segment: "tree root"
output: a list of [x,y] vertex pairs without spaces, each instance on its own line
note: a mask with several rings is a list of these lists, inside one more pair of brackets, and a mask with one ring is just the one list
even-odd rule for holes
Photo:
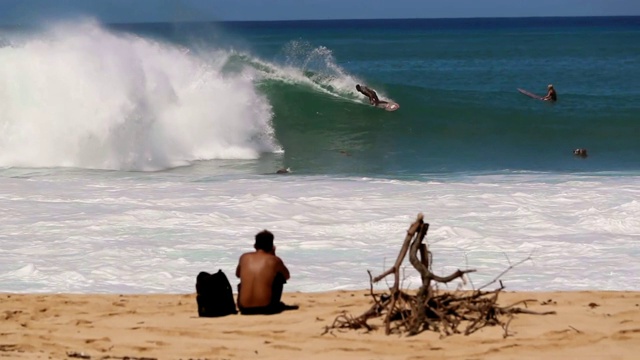
[[[368,324],[369,320],[382,317],[386,335],[397,334],[415,335],[427,330],[438,332],[443,337],[458,334],[469,335],[487,326],[500,326],[504,331],[504,337],[509,336],[508,328],[515,314],[529,314],[542,315],[555,314],[555,312],[537,312],[515,306],[522,303],[526,308],[527,299],[505,307],[497,306],[498,296],[504,287],[499,277],[530,258],[509,267],[495,279],[476,290],[468,291],[438,292],[436,285],[440,283],[447,283],[457,279],[464,279],[465,275],[476,270],[459,270],[448,276],[441,277],[431,271],[432,254],[423,242],[429,227],[429,223],[424,223],[421,212],[408,230],[399,254],[393,266],[374,279],[369,271],[370,285],[370,294],[374,302],[370,309],[359,316],[355,317],[344,312],[337,316],[330,326],[326,326],[323,334],[329,333],[333,330],[354,330],[363,329],[368,332],[376,330],[379,326]],[[408,252],[411,264],[421,275],[422,285],[415,294],[400,289],[400,267]],[[388,293],[374,294],[373,284],[392,274],[394,275],[394,282]],[[491,291],[481,290],[498,281],[501,287]]]

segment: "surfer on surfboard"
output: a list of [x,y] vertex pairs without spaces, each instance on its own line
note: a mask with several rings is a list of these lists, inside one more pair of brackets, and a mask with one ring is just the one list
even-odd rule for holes
[[545,101],[556,102],[557,100],[557,94],[552,84],[549,84],[547,88],[548,88],[548,92],[547,92],[546,96],[542,97],[536,94],[530,92],[526,90],[520,88],[516,89],[521,93],[532,98],[539,100]]
[[548,87],[548,94],[541,99],[545,101],[550,101],[554,102],[557,101],[557,95],[555,90],[552,84],[549,84]]
[[368,97],[371,105],[377,106],[380,104],[388,104],[386,103],[388,102],[379,100],[379,99],[375,91],[365,86],[362,86],[359,84],[356,85],[356,90],[361,93]]

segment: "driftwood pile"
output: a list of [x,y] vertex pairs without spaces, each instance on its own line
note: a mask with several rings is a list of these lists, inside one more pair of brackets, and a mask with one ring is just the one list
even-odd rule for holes
[[[509,336],[508,327],[514,315],[521,313],[542,315],[555,314],[555,312],[536,312],[517,307],[533,300],[526,300],[504,307],[497,306],[498,294],[504,289],[502,282],[497,278],[476,290],[468,291],[438,291],[437,284],[450,282],[456,279],[464,279],[465,274],[473,272],[476,270],[458,270],[449,276],[441,277],[431,271],[432,254],[423,242],[430,224],[423,222],[423,214],[418,214],[416,221],[410,226],[399,254],[393,266],[379,276],[373,278],[370,271],[370,294],[373,300],[371,308],[359,316],[355,317],[345,312],[338,315],[330,326],[326,326],[323,334],[330,333],[334,330],[349,329],[363,329],[367,331],[375,330],[379,327],[367,322],[372,319],[382,317],[386,334],[401,334],[414,335],[427,330],[439,332],[442,337],[457,334],[469,335],[486,326],[501,326],[504,331],[504,337]],[[400,289],[400,267],[408,252],[411,265],[421,274],[422,285],[418,290],[410,293]],[[373,284],[392,274],[394,275],[394,282],[388,293],[374,294]],[[499,288],[489,291],[481,290],[496,281],[500,284]],[[501,276],[515,266],[511,265]]]

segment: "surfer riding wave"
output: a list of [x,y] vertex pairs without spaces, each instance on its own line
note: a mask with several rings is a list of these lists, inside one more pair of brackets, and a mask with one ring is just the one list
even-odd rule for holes
[[380,104],[386,104],[389,102],[379,100],[379,99],[376,93],[373,89],[371,89],[366,86],[362,86],[359,84],[356,85],[356,90],[361,93],[368,97],[369,99],[370,104],[376,106]]

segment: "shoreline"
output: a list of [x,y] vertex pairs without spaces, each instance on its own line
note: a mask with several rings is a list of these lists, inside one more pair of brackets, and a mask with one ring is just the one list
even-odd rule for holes
[[[502,306],[528,299],[533,300],[526,308],[535,311],[556,311],[557,315],[540,315],[518,314],[509,325],[507,338],[500,327],[488,327],[468,336],[458,334],[442,338],[438,333],[426,331],[414,336],[385,335],[383,329],[368,332],[356,330],[323,332],[343,310],[355,316],[370,308],[369,290],[351,291],[339,290],[319,293],[285,292],[283,298],[284,303],[300,305],[300,309],[273,315],[231,315],[220,318],[198,318],[194,294],[36,294],[0,293],[0,358],[23,359],[61,359],[74,358],[99,359],[116,358],[183,359],[243,359],[248,358],[275,359],[294,358],[317,359],[452,359],[461,358],[484,359],[538,359],[543,357],[564,358],[632,359],[640,352],[640,291],[604,291],[500,292],[499,301]],[[382,323],[375,318],[370,324]]]

